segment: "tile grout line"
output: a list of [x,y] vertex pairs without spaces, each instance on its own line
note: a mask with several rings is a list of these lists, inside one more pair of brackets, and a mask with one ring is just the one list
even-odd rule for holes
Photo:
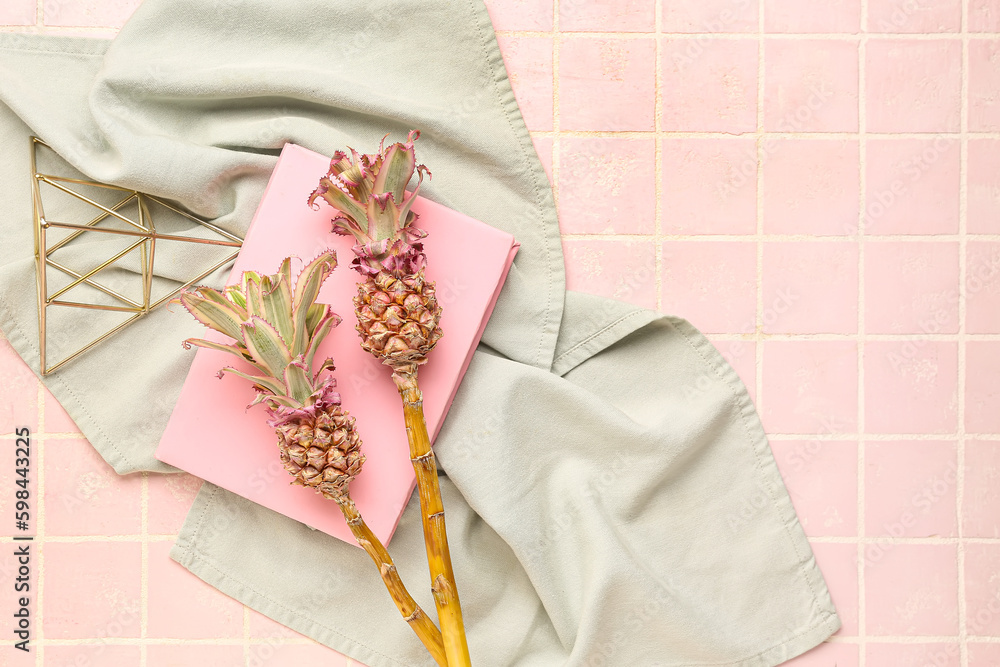
[[[847,235],[814,236],[803,234],[673,234],[667,233],[661,235],[672,240],[709,242],[742,241],[751,242],[759,237],[764,241],[796,243],[800,242],[819,243],[855,243],[857,239]],[[906,234],[866,235],[866,240],[872,242],[921,243],[939,243],[943,241],[959,241],[963,235],[956,234]],[[562,233],[563,238],[578,240],[614,240],[619,237],[643,240],[652,240],[656,234],[644,233],[620,233]],[[971,234],[964,237],[980,241],[1000,241],[1000,234]]]
[[[929,545],[941,545],[958,544],[960,540],[956,537],[895,537],[884,535],[865,537],[841,536],[815,536],[809,537],[810,542],[819,543],[842,544],[854,544],[901,545],[912,545],[916,544]],[[962,542],[992,545],[1000,545],[1000,538],[962,538]]]
[[961,38],[962,42],[960,114],[959,197],[959,239],[958,243],[959,287],[959,301],[957,357],[957,387],[958,409],[957,413],[956,492],[956,528],[958,539],[956,550],[957,617],[959,642],[959,654],[961,667],[968,667],[967,611],[965,593],[965,550],[963,520],[965,481],[965,416],[966,346],[965,342],[967,309],[966,277],[967,273],[967,226],[968,194],[967,190],[968,156],[969,35],[969,1],[963,0],[961,10]]
[[[73,647],[86,646],[139,646],[144,642],[151,646],[213,646],[217,645],[237,647],[242,646],[242,639],[238,637],[221,637],[175,638],[153,638],[146,640],[135,637],[95,637],[60,639],[51,639],[46,642],[47,646]],[[253,646],[272,646],[276,645],[287,646],[325,646],[306,636],[300,637],[262,637],[250,641]],[[3,638],[0,642],[0,647],[7,646],[13,646],[15,640]],[[94,663],[86,663],[86,667],[90,667]],[[62,664],[57,667],[67,667]]]
[[[957,635],[878,635],[866,640],[868,644],[896,644],[925,645],[931,643],[953,643],[958,639]],[[830,643],[853,645],[860,645],[859,637],[841,637],[835,636],[831,638]],[[975,636],[977,643],[990,644],[1000,644],[1000,637],[990,636]],[[914,667],[929,667],[946,663],[926,661]]]
[[[672,39],[685,39],[695,41],[710,39],[717,39],[729,41],[753,41],[756,35],[751,31],[745,32],[663,32],[662,36]],[[863,33],[872,37],[895,41],[942,41],[953,40],[961,35],[960,31],[930,33],[880,32]],[[787,41],[812,41],[817,40],[854,41],[860,38],[858,34],[849,32],[815,33],[772,32],[767,34],[768,39],[779,39]],[[637,41],[654,37],[656,33],[645,31],[610,32],[606,31],[576,31],[562,33],[568,39],[622,39],[630,41]],[[544,37],[550,34],[543,31],[520,30],[498,30],[495,34],[505,37]],[[988,39],[1000,39],[1000,32],[977,32],[975,36]]]
[[764,134],[765,60],[764,28],[765,22],[765,4],[762,0],[758,5],[757,47],[758,51],[757,76],[757,109],[756,126],[754,134],[757,167],[756,180],[756,225],[754,239],[756,246],[756,306],[755,310],[756,322],[754,335],[755,379],[755,404],[759,413],[763,415],[764,407],[763,376],[763,287],[764,189],[764,159],[763,138]]
[[[838,131],[791,131],[765,130],[761,133],[770,138],[814,140],[818,139],[831,140],[854,139],[860,138],[860,132]],[[675,138],[718,139],[749,138],[758,134],[756,129],[752,131],[736,131],[732,132],[692,130],[660,130],[663,135]],[[644,139],[655,133],[655,130],[565,130],[559,133],[568,137],[591,137],[629,139]],[[958,138],[964,134],[959,131],[940,131],[926,132],[910,131],[908,132],[866,132],[868,138],[905,139]],[[977,131],[964,133],[973,138],[1000,139],[1000,132]],[[529,135],[536,138],[553,136],[555,132],[551,130],[529,130]]]
[[[908,333],[906,334],[868,334],[864,336],[865,342],[884,342],[901,343],[933,341],[959,343],[960,337],[956,334],[930,334]],[[860,341],[862,337],[857,334],[817,333],[769,333],[762,336],[763,340],[788,341]],[[716,331],[702,331],[706,336],[714,340],[722,341],[731,340],[748,340],[753,338],[754,334],[750,333],[724,333]],[[993,342],[1000,341],[1000,334],[967,334],[961,340],[969,340]]]
[[663,48],[660,34],[662,30],[662,3],[657,2],[654,7],[655,34],[654,107],[654,190],[655,194],[654,213],[654,231],[653,244],[656,297],[655,306],[658,311],[663,311],[663,164],[663,147],[662,124],[663,107],[662,68]]
[[243,606],[243,650],[245,667],[252,667],[250,664],[251,659],[250,640],[250,609],[245,603]]
[[865,425],[865,376],[864,372],[866,323],[865,318],[865,278],[864,265],[866,204],[867,194],[866,182],[867,178],[866,158],[867,146],[867,61],[869,0],[860,0],[861,23],[858,47],[858,80],[859,202],[857,239],[858,249],[858,311],[857,315],[858,341],[856,350],[858,379],[857,394],[857,430],[860,435],[857,441],[857,530],[859,541],[857,553],[858,603],[859,667],[867,667],[867,632],[865,558],[862,536],[867,536],[866,524]]
[[[553,17],[552,22],[552,71],[553,85],[552,102],[553,106],[552,113],[552,126],[551,185],[553,198],[558,217],[559,201],[559,180],[561,164],[561,144],[560,139],[561,133],[560,112],[560,50],[559,15],[560,9],[558,0],[552,0]],[[565,238],[559,225],[561,239]]]

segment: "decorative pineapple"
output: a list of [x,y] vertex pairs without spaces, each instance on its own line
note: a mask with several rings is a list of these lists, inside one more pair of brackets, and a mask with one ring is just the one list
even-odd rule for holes
[[311,488],[339,505],[357,541],[376,564],[396,607],[440,666],[448,665],[440,632],[406,590],[385,547],[365,523],[350,495],[349,483],[358,475],[365,460],[354,418],[342,409],[335,379],[328,374],[335,369],[332,358],[326,358],[313,373],[313,360],[322,342],[341,319],[328,305],[315,303],[321,287],[338,263],[334,251],[324,252],[305,266],[292,287],[291,258],[284,259],[276,275],[243,272],[241,282],[222,291],[202,286],[182,292],[178,300],[201,323],[235,340],[228,345],[201,339],[185,340],[184,347],[198,346],[230,353],[254,367],[250,374],[228,366],[219,372],[220,379],[226,371],[250,381],[257,394],[251,405],[265,404],[270,425],[276,431],[281,462],[293,478],[292,483]]
[[[405,144],[395,143],[373,155],[335,152],[329,171],[308,199],[313,207],[317,198],[322,198],[340,213],[332,220],[334,232],[353,235],[357,242],[352,266],[364,276],[354,300],[363,347],[391,368],[396,375],[414,374],[417,366],[426,363],[428,353],[443,335],[439,324],[441,309],[437,302],[434,283],[424,279],[425,256],[420,241],[427,233],[414,225],[418,216],[410,210],[428,168],[416,164],[413,144],[420,132],[412,131]],[[405,189],[416,170],[419,181],[411,194]]]
[[224,292],[202,286],[183,293],[178,299],[192,315],[202,323],[235,339],[234,344],[224,345],[201,339],[188,339],[184,344],[218,349],[236,355],[255,368],[255,374],[247,374],[232,367],[220,370],[248,379],[258,393],[255,402],[266,404],[270,425],[277,431],[280,456],[285,468],[293,477],[293,483],[309,487],[337,502],[348,495],[348,484],[360,472],[364,460],[354,418],[342,409],[335,378],[322,373],[334,370],[333,359],[326,359],[314,375],[309,373],[318,347],[341,319],[326,305],[314,303],[320,287],[336,265],[336,255],[331,251],[321,254],[304,268],[293,293],[291,286],[291,257],[284,260],[277,275],[268,276],[249,271],[243,273],[240,285],[227,288]]
[[[416,473],[432,586],[450,667],[471,665],[463,618],[452,567],[436,466],[422,407],[422,396],[417,381],[418,367],[427,362],[427,355],[443,335],[439,323],[441,312],[433,284],[424,278],[425,257],[421,241],[427,234],[415,225],[418,216],[410,210],[428,168],[416,164],[413,144],[420,132],[411,131],[405,143],[395,143],[386,148],[383,141],[377,154],[335,152],[328,172],[307,200],[312,208],[320,197],[339,212],[332,220],[334,232],[352,235],[355,239],[353,267],[363,276],[354,301],[362,347],[392,369],[392,376],[402,399],[411,459]],[[419,178],[412,193],[405,191],[415,171]]]

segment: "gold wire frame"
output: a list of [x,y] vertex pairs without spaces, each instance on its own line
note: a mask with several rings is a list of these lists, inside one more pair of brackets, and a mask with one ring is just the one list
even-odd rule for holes
[[[31,136],[32,189],[35,233],[34,240],[39,318],[40,371],[43,376],[53,372],[115,334],[213,272],[236,258],[242,243],[241,239],[210,223],[183,211],[153,196],[117,186],[97,182],[40,173],[37,168],[37,151],[40,145],[53,150],[39,138]],[[47,310],[53,306],[132,313],[130,317],[53,365],[47,365],[46,348],[47,332],[46,328]],[[224,259],[161,298],[151,302],[153,267],[157,240],[174,241],[233,247],[234,251]],[[51,254],[84,233],[110,234],[135,238],[133,243],[87,272],[79,273],[52,259]],[[141,256],[142,302],[132,300],[94,280],[95,276],[137,248]],[[43,182],[99,210],[100,214],[83,225],[52,221],[45,218],[40,186]],[[148,202],[153,202],[219,235],[220,240],[193,238],[157,232]],[[79,284],[86,284],[115,299],[122,305],[94,304],[63,300],[58,298]],[[82,185],[122,192],[123,199],[109,208],[70,188],[71,185]],[[70,276],[74,280],[50,295],[46,281],[46,267],[51,267]],[[46,231],[51,228],[74,230],[50,247],[46,242]],[[127,224],[130,229],[113,229],[97,227],[110,216]],[[135,201],[138,220],[133,220],[120,211]]]

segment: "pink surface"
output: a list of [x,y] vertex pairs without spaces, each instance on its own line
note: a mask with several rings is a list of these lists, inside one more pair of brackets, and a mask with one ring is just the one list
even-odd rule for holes
[[[415,484],[399,396],[386,368],[358,345],[352,299],[357,293],[358,273],[350,269],[354,238],[331,232],[332,208],[307,206],[306,199],[329,168],[329,157],[286,143],[227,283],[238,284],[244,271],[274,273],[287,255],[301,259],[294,271],[328,247],[336,251],[340,265],[322,286],[319,302],[335,304],[343,321],[318,349],[317,359],[335,357],[337,386],[345,409],[356,418],[367,462],[351,486],[351,494],[371,530],[387,544]],[[246,409],[256,395],[249,383],[233,374],[218,378],[219,369],[233,366],[251,375],[254,369],[222,351],[199,348],[155,456],[161,460],[351,544],[357,544],[341,513],[316,491],[291,484],[277,457],[274,434],[262,409]],[[518,246],[513,237],[419,196],[412,206],[428,236],[423,242],[427,258],[426,277],[437,284],[437,296],[443,308],[441,327],[446,333],[436,347],[431,361],[419,371],[425,416],[432,440],[436,436],[487,321]],[[211,331],[207,337],[223,344],[231,339]]]
[[[797,667],[998,667],[1000,660],[1000,405],[1000,107],[998,95],[1000,1],[988,0],[650,0],[644,4],[591,0],[488,0],[519,101],[558,198],[570,288],[608,294],[682,315],[707,331],[758,401],[777,461],[845,626],[829,642],[788,664]],[[68,515],[57,499],[64,490],[94,487],[74,426],[5,346],[0,346],[0,439],[17,424],[37,425],[44,436],[36,481],[45,511],[38,526],[45,550],[40,651],[26,662],[4,650],[8,665],[98,664],[104,667],[186,664],[192,650],[218,663],[289,667],[305,660],[342,667],[349,661],[246,608],[237,639],[224,627],[211,639],[187,639],[193,618],[211,626],[226,597],[207,586],[196,592],[203,604],[155,616],[152,582],[169,564],[156,545],[172,543],[200,482],[191,476],[140,475],[140,530],[126,512],[108,525],[98,509],[114,488],[133,503],[132,479],[117,477],[98,461],[110,480]],[[36,26],[49,33],[100,34],[94,23],[121,25],[129,10],[98,0],[59,0],[79,28]],[[129,646],[84,647],[76,636],[105,637],[111,603],[117,606]],[[83,467],[77,480],[49,472],[53,453],[66,440]],[[0,24],[35,24],[36,0],[4,0]],[[814,111],[803,96],[814,80],[839,94]],[[774,299],[781,287],[803,295],[788,308]],[[133,629],[126,611],[135,600],[147,616]],[[8,562],[0,555],[0,587],[9,590]],[[97,580],[87,591],[75,588],[80,571]],[[74,625],[91,610],[98,623],[80,630]],[[776,123],[793,111],[804,119],[781,128]],[[10,488],[9,470],[0,469],[0,489]],[[104,550],[66,552],[86,542]],[[0,514],[10,511],[10,501],[0,492]]]

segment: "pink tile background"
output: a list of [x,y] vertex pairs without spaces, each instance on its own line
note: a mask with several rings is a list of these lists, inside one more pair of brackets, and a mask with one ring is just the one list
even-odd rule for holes
[[[797,667],[996,667],[1000,662],[1000,264],[1000,0],[487,0],[516,95],[557,198],[570,288],[599,293],[684,316],[703,329],[738,372],[758,404],[776,459],[845,626],[831,641],[789,663]],[[191,476],[117,475],[94,454],[65,413],[0,338],[0,440],[12,442],[15,427],[29,425],[36,437],[31,490],[43,510],[35,527],[44,551],[43,596],[36,655],[0,657],[8,665],[244,665],[351,664],[348,660],[207,587],[165,556],[201,483]],[[139,0],[3,0],[0,30],[108,36],[129,17]],[[173,606],[178,590],[197,605]],[[10,488],[13,475],[0,469],[0,488]],[[0,514],[12,508],[0,495]],[[121,645],[94,642],[116,636]]]

